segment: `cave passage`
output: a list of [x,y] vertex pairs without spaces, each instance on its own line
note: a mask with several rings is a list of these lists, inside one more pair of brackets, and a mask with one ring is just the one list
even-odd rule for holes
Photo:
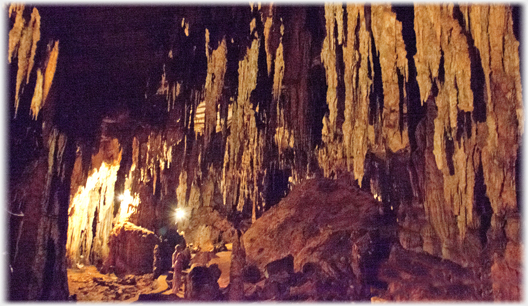
[[343,3],[293,4],[250,2],[230,5],[91,5],[9,4],[2,13],[7,16],[8,182],[8,240],[7,291],[9,301],[247,301],[407,301],[520,301],[522,269],[521,206],[521,142],[524,126],[521,78],[522,8],[515,4],[365,4]]

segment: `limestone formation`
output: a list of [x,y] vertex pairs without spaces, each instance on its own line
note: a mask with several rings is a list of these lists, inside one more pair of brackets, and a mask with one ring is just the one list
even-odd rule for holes
[[[67,298],[66,268],[82,264],[99,265],[113,256],[109,248],[111,233],[128,224],[149,237],[177,230],[193,247],[212,252],[225,243],[236,242],[236,231],[242,232],[247,262],[234,273],[240,279],[249,266],[263,270],[267,263],[292,255],[295,267],[287,281],[262,279],[236,283],[235,299],[270,300],[279,299],[310,300],[364,299],[370,291],[389,300],[444,299],[447,295],[476,300],[520,300],[521,250],[520,191],[521,143],[524,125],[519,47],[520,7],[506,4],[417,4],[411,5],[337,3],[308,6],[289,6],[272,3],[235,6],[99,7],[60,7],[11,4],[5,14],[9,16],[8,55],[9,71],[9,228],[10,300],[46,300]],[[373,241],[402,246],[403,250],[376,249],[388,268],[383,276],[371,272],[379,266],[366,264]],[[459,291],[438,274],[453,270],[480,273],[482,283],[462,278]],[[411,258],[439,283],[424,283],[409,294],[408,290],[424,276],[421,270],[406,271],[398,256]],[[454,270],[444,264],[426,263],[434,257],[458,265]],[[375,288],[379,277],[387,278],[388,288]],[[228,297],[214,287],[207,288],[219,299]],[[34,275],[27,282],[21,275]]]

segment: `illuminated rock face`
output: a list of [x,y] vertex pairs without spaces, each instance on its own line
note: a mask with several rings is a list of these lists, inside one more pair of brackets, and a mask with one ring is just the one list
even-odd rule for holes
[[[159,235],[175,225],[174,212],[177,207],[190,212],[178,225],[190,242],[209,247],[220,240],[231,241],[234,227],[245,231],[297,185],[312,177],[347,180],[380,201],[388,218],[398,226],[397,240],[407,251],[428,253],[468,268],[484,266],[494,300],[520,300],[520,279],[519,146],[523,128],[518,31],[519,8],[502,5],[420,5],[401,7],[386,5],[329,4],[307,7],[254,4],[234,7],[78,8],[10,6],[9,11],[10,173],[9,235],[12,272],[11,299],[63,299],[67,296],[65,272],[66,264],[94,264],[108,257],[108,241],[111,229],[125,220]],[[94,178],[105,171],[105,178],[92,184]],[[109,146],[115,154],[103,157]],[[90,200],[81,196],[90,189]],[[27,282],[21,275],[35,275]]]

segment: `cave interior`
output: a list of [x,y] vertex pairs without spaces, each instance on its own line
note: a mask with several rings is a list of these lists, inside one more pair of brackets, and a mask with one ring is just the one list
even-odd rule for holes
[[523,121],[520,54],[522,6],[511,4],[365,4],[349,3],[291,4],[250,2],[230,5],[88,5],[12,4],[4,6],[7,28],[7,141],[9,145],[7,179],[7,299],[11,301],[393,301],[520,301],[522,289],[521,164]]

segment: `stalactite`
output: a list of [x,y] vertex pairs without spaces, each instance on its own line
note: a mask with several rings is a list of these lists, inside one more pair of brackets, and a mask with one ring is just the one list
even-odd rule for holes
[[373,69],[369,60],[371,51],[370,40],[370,34],[367,30],[363,5],[347,4],[347,31],[346,44],[344,48],[345,76],[346,97],[345,98],[345,120],[343,124],[343,144],[345,149],[347,160],[347,166],[350,172],[351,165],[353,164],[353,169],[354,177],[361,187],[364,172],[364,162],[368,147],[368,108],[369,104],[370,88],[372,81],[368,76],[369,64],[372,71]]
[[170,85],[167,79],[166,68],[164,64],[163,66],[163,72],[159,86],[156,92],[156,95],[160,95],[165,96],[165,97],[167,101],[169,97]]
[[179,175],[179,181],[176,190],[176,194],[178,206],[178,208],[185,207],[187,207],[186,195],[187,193],[187,172],[184,170],[182,170]]
[[43,77],[42,73],[40,69],[38,69],[37,72],[37,78],[35,86],[34,94],[31,102],[30,115],[31,113],[33,119],[36,120],[39,112],[42,107],[42,101],[43,101],[42,97],[43,93],[42,94],[43,88]]
[[117,139],[114,139],[107,144],[102,145],[98,153],[92,157],[92,168],[84,186],[80,186],[71,199],[70,206],[68,212],[68,239],[66,244],[67,256],[70,265],[95,263],[99,259],[103,262],[108,255],[108,249],[109,237],[112,228],[114,200],[114,188],[121,159],[121,151],[114,155],[119,146]]
[[[465,237],[467,228],[473,221],[473,193],[476,168],[473,157],[476,143],[475,136],[471,137],[467,135],[477,135],[476,125],[470,117],[459,119],[457,115],[473,111],[473,93],[471,89],[471,64],[467,39],[460,25],[453,17],[453,5],[415,6],[415,29],[417,33],[417,47],[418,51],[415,57],[417,72],[417,77],[423,101],[431,92],[432,85],[431,80],[435,83],[438,91],[435,101],[438,112],[434,122],[434,142],[433,151],[437,167],[443,174],[444,204],[446,208],[444,218],[456,217],[458,228],[458,236],[461,242]],[[443,231],[439,235],[444,245],[453,244],[454,235]],[[471,130],[464,132],[457,127],[460,120],[471,120]],[[452,153],[447,153],[447,146],[452,147]],[[428,213],[434,215],[440,214],[433,210]],[[450,223],[445,220],[440,220],[436,222]],[[437,230],[438,225],[433,224]],[[426,201],[425,205],[431,205]]]
[[189,36],[189,22],[185,22],[185,17],[184,19],[183,17],[181,26],[184,30],[184,32],[187,37]]
[[[399,151],[408,146],[409,142],[406,122],[400,128],[400,112],[406,117],[406,83],[408,79],[407,62],[405,46],[402,36],[402,27],[401,22],[396,20],[396,14],[391,11],[390,5],[372,5],[372,31],[378,52],[381,69],[383,85],[384,104],[382,116],[383,119],[382,130],[384,141],[389,149],[393,152]],[[398,77],[403,77],[403,81],[400,88]],[[400,90],[403,90],[403,97],[400,97]]]
[[417,51],[414,57],[417,73],[417,81],[420,88],[420,96],[422,103],[426,101],[431,91],[432,85],[432,80],[438,78],[438,68],[440,64],[441,54],[441,26],[439,10],[440,10],[440,5],[415,5],[414,8],[414,27],[416,34],[416,47]]
[[40,16],[38,10],[34,7],[31,15],[31,19],[28,25],[28,26],[32,28],[32,40],[31,53],[28,66],[28,72],[26,82],[26,84],[29,83],[29,79],[31,72],[33,68],[35,55],[36,54],[37,44],[40,39]]
[[[224,193],[233,193],[238,194],[238,198],[231,199],[234,202],[228,202],[226,197],[225,204],[234,206],[237,210],[241,211],[246,203],[246,199],[252,201],[254,206],[261,202],[258,184],[258,178],[262,162],[262,152],[263,138],[257,129],[256,124],[255,112],[258,112],[258,108],[254,109],[250,99],[251,94],[256,86],[258,67],[259,39],[257,38],[252,40],[251,47],[247,49],[244,59],[239,62],[238,75],[239,81],[238,96],[236,102],[233,106],[233,117],[231,125],[231,133],[228,138],[229,145],[225,153],[228,157],[224,158],[224,168],[223,179],[225,183],[224,189]],[[256,20],[254,18],[250,25],[250,34],[255,27]]]
[[[321,53],[321,59],[325,67],[327,84],[327,101],[329,112],[327,119],[323,121],[323,137],[326,143],[333,140],[336,130],[337,106],[337,94],[338,78],[336,68],[336,53],[335,38],[336,34],[335,25],[337,19],[336,15],[342,15],[342,7],[339,5],[325,3],[326,35]],[[342,29],[338,34],[340,43],[342,39],[341,37]]]
[[19,98],[23,84],[22,83],[26,77],[28,65],[28,57],[30,52],[32,40],[32,28],[26,27],[22,31],[22,35],[20,41],[20,45],[18,51],[18,65],[16,85],[15,100],[15,117],[18,109],[19,102]]
[[[37,71],[37,78],[33,95],[33,97],[31,102],[30,113],[35,121],[36,120],[40,111],[44,105],[50,88],[53,81],[58,55],[58,40],[56,43],[56,47],[52,51],[48,46],[48,53],[47,55],[48,59],[45,70],[44,75],[42,73],[40,67]],[[32,53],[36,50],[32,49]],[[36,48],[36,45],[33,46]],[[29,72],[28,77],[29,79]]]
[[205,143],[206,147],[213,132],[214,133],[216,129],[217,110],[217,106],[221,97],[224,84],[224,77],[226,70],[227,57],[226,59],[227,50],[225,36],[218,45],[217,49],[209,52],[209,32],[206,28],[206,42],[207,70],[207,74],[205,86],[205,120],[204,125]]
[[23,17],[24,7],[23,5],[11,5],[9,10],[10,14],[14,11],[16,12],[15,23],[9,34],[9,50],[8,59],[10,63],[15,51],[17,51],[18,63],[15,98],[15,118],[17,113],[20,99],[20,95],[23,89],[23,80],[26,79],[26,84],[29,83],[29,79],[34,65],[34,60],[36,52],[37,43],[40,39],[40,16],[37,9],[33,8],[30,21],[27,24]]
[[[491,221],[491,228],[488,234],[491,239],[490,244],[494,243],[496,233],[505,230],[507,234],[506,249],[494,250],[493,263],[491,269],[494,298],[502,300],[508,299],[516,300],[520,299],[519,276],[522,270],[520,262],[516,259],[520,257],[519,233],[512,234],[502,220],[507,219],[508,224],[518,212],[518,201],[516,193],[516,161],[518,157],[519,141],[523,132],[523,119],[521,83],[520,79],[519,44],[513,32],[513,20],[511,8],[501,5],[471,5],[469,9],[469,26],[475,45],[480,55],[485,82],[485,128],[478,131],[483,134],[486,139],[481,154],[484,179],[486,186],[486,193],[490,201],[493,214]],[[504,241],[500,241],[499,245],[504,245]]]
[[325,4],[326,34],[321,52],[321,60],[325,68],[327,86],[326,99],[329,111],[323,119],[322,139],[325,146],[318,151],[317,158],[320,166],[323,170],[326,177],[330,176],[333,170],[346,168],[344,154],[342,146],[336,139],[337,131],[337,118],[338,114],[337,105],[337,94],[338,80],[336,56],[336,39],[339,45],[343,42],[342,31],[343,9],[341,5],[335,4]]
[[22,4],[11,4],[9,8],[9,18],[11,18],[12,13],[15,12],[15,22],[12,28],[9,33],[9,41],[8,60],[10,64],[14,55],[18,49],[23,30],[25,25],[25,21],[23,17],[24,5]]
[[274,72],[273,87],[273,97],[275,101],[278,101],[281,95],[282,82],[284,75],[284,52],[283,47],[282,38],[284,34],[284,25],[281,21],[280,30],[280,38],[279,45],[276,51],[275,62]]
[[272,64],[273,58],[273,51],[272,49],[270,36],[273,23],[273,3],[269,3],[269,8],[267,12],[264,12],[264,29],[265,47],[266,53],[267,67],[268,77],[271,73]]
[[[81,263],[80,256],[104,258],[108,233],[114,223],[131,222],[151,229],[175,198],[178,208],[185,209],[191,217],[176,224],[178,229],[208,245],[211,232],[204,224],[192,229],[199,209],[230,214],[236,209],[254,221],[266,208],[269,192],[283,192],[321,169],[325,177],[354,179],[380,201],[386,201],[394,212],[397,225],[412,224],[397,234],[404,246],[465,265],[472,247],[483,254],[488,249],[499,257],[492,259],[496,291],[500,291],[498,278],[503,267],[517,271],[514,257],[520,247],[509,216],[518,214],[515,174],[523,118],[518,49],[519,43],[513,35],[511,10],[504,6],[471,5],[458,7],[454,5],[415,5],[414,30],[416,34],[416,80],[410,55],[414,45],[399,10],[388,5],[365,6],[347,3],[345,12],[342,4],[332,4],[293,11],[283,7],[256,3],[242,11],[230,11],[235,21],[220,25],[214,30],[192,10],[181,10],[185,16],[177,16],[176,35],[171,36],[173,48],[168,54],[171,64],[163,67],[160,84],[155,84],[156,99],[165,98],[167,114],[160,123],[146,123],[133,115],[134,128],[126,142],[132,149],[132,165],[124,180],[124,191],[116,218],[111,219],[118,162],[100,161],[94,165],[84,185],[72,191],[67,250],[72,263]],[[26,26],[20,9],[12,5],[9,12],[17,14],[9,39],[9,60],[17,56],[20,63],[29,63],[23,74],[27,84],[34,68],[36,81],[30,114],[36,119],[48,94],[57,64],[58,41],[48,45],[48,59],[39,65],[32,62],[36,56],[38,13]],[[487,226],[480,224],[483,218],[475,191],[479,165],[483,168],[484,182],[493,212],[492,229],[507,232],[506,249],[497,251],[483,242],[472,244],[476,238],[491,241],[491,229],[483,239]],[[54,158],[65,140],[54,134],[48,162],[56,167]],[[252,23],[235,32],[227,27],[246,19]],[[423,138],[412,146],[407,133]],[[483,78],[474,75],[480,64],[483,71]],[[205,39],[205,50],[187,57],[185,53],[203,49]],[[151,107],[146,104],[132,107],[136,111]],[[424,109],[413,103],[418,94]],[[17,93],[24,86],[17,75]],[[282,176],[273,184],[285,186],[270,186],[273,176]],[[327,105],[329,113],[317,115]],[[414,131],[409,127],[422,119]],[[420,93],[412,91],[417,81]],[[195,31],[190,37],[189,28],[191,23]],[[405,183],[397,182],[400,172]],[[202,228],[207,235],[199,238]],[[28,40],[31,47],[21,45]],[[291,17],[283,22],[280,16]],[[414,175],[408,184],[405,178]]]
[[[281,106],[281,101],[280,101],[283,83],[285,65],[284,60],[284,50],[282,41],[284,33],[284,25],[281,21],[280,30],[280,36],[279,43],[278,47],[276,51],[274,72],[273,89],[273,98],[277,108],[276,112],[277,116],[277,126],[275,132],[274,138],[277,145],[279,149],[279,156],[285,148],[286,145],[287,147],[290,143],[289,137],[291,136],[290,134],[286,135],[285,133],[289,131],[285,128],[284,110]],[[293,138],[291,138],[291,144],[293,147]]]
[[[471,30],[475,40],[475,46],[479,49],[486,82],[486,120],[488,136],[487,143],[482,152],[482,158],[487,191],[494,213],[499,214],[506,210],[516,210],[517,202],[515,192],[515,160],[517,159],[518,133],[522,131],[523,120],[519,62],[519,43],[513,35],[511,11],[504,6],[496,6],[471,6],[470,11]],[[511,126],[517,126],[517,134],[511,131]]]
[[46,69],[44,75],[44,79],[42,104],[44,104],[46,100],[53,81],[56,69],[59,52],[59,40],[55,41],[52,50],[50,45],[48,45],[49,58],[47,62]]

